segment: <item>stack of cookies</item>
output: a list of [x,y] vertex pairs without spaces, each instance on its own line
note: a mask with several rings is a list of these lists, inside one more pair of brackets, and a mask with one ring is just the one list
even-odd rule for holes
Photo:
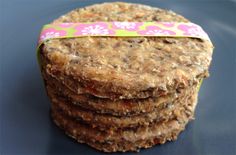
[[[141,148],[147,148],[157,144],[161,144],[171,140],[175,140],[180,132],[184,129],[186,124],[193,118],[195,108],[197,101],[198,88],[202,79],[208,76],[208,70],[211,60],[213,48],[211,42],[199,39],[189,38],[145,37],[79,37],[81,38],[52,39],[44,43],[40,51],[40,64],[48,95],[50,97],[52,105],[52,118],[57,125],[64,130],[66,134],[82,143],[86,143],[95,148],[106,152],[127,151],[137,151]],[[138,4],[133,4],[116,2],[114,3],[106,3],[94,5],[84,8],[76,9],[57,19],[52,23],[84,22],[107,21],[154,21],[177,22],[189,22],[186,18],[169,11]]]

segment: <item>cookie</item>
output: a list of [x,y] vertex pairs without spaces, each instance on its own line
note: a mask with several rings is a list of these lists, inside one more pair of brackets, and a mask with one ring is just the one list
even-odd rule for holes
[[167,120],[176,117],[174,113],[174,111],[178,111],[185,108],[183,107],[190,103],[189,102],[192,96],[196,96],[196,87],[195,90],[190,90],[182,93],[177,99],[172,102],[174,103],[167,103],[163,105],[167,105],[165,107],[161,106],[156,108],[156,109],[151,112],[141,114],[133,116],[115,116],[107,114],[100,114],[94,111],[88,110],[78,106],[77,106],[62,97],[54,95],[50,90],[48,90],[48,94],[51,99],[53,109],[58,109],[70,116],[81,120],[95,127],[98,126],[103,129],[105,130],[108,128],[119,128],[143,126],[148,125],[153,122],[157,122]]
[[[145,37],[81,37],[79,38],[54,39],[45,42],[40,53],[42,55],[48,59],[48,63],[44,66],[48,74],[59,79],[69,87],[76,93],[85,92],[99,97],[124,99],[139,98],[156,97],[181,88],[189,87],[196,83],[200,78],[204,78],[208,76],[208,70],[212,57],[213,46],[210,41],[192,38]],[[155,21],[178,22],[189,22],[187,19],[170,11],[160,9],[139,4],[133,4],[118,2],[106,3],[89,6],[85,8],[76,9],[56,19],[53,23],[72,22],[109,21]]]
[[94,96],[90,94],[77,94],[72,91],[62,84],[57,80],[55,78],[51,78],[47,77],[44,76],[46,85],[48,91],[54,92],[55,94],[67,99],[68,101],[85,109],[91,110],[92,111],[96,111],[97,113],[112,114],[110,115],[121,116],[125,115],[128,116],[132,116],[137,115],[141,113],[146,113],[151,112],[158,107],[171,106],[172,101],[178,97],[180,93],[174,93],[163,96],[161,96],[157,98],[135,99],[117,100],[113,100],[105,98],[99,98]]
[[[56,109],[52,109],[52,117],[55,123],[61,128],[65,131],[65,133],[76,140],[81,143],[85,143],[99,150],[107,152],[115,152],[119,151],[123,152],[130,151],[137,151],[141,148],[147,148],[157,144],[162,144],[168,141],[175,140],[180,132],[184,130],[185,126],[193,117],[197,97],[196,95],[191,98],[191,103],[183,111],[179,111],[174,119],[162,122],[150,124],[149,126],[142,127],[138,127],[134,129],[122,129],[116,130],[112,129],[108,130],[99,130],[99,128],[94,128],[81,122],[66,115],[61,111],[57,111]],[[190,113],[186,112],[190,109]]]

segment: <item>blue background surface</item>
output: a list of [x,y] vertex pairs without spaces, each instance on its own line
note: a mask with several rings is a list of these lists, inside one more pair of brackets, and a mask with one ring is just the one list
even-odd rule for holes
[[[73,9],[102,1],[70,0],[0,0],[0,154],[54,154],[58,155],[63,154],[87,154],[103,154],[83,144],[79,144],[64,135],[64,133],[53,124],[49,116],[49,110],[50,104],[45,92],[38,65],[35,52],[38,35],[42,26],[61,15]],[[212,64],[210,70],[211,76],[203,84],[200,91],[199,102],[196,111],[196,120],[190,123],[185,130],[179,137],[177,141],[145,150],[141,150],[139,154],[144,155],[154,154],[163,155],[223,155],[236,155],[236,1],[210,0],[148,0],[144,1],[140,0],[128,2],[137,2],[172,10],[183,15],[192,21],[202,26],[207,31],[215,46]]]

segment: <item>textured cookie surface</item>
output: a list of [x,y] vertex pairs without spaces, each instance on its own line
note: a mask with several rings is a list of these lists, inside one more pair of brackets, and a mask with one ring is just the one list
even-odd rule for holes
[[[156,123],[151,124],[145,127],[140,127],[133,129],[117,130],[113,131],[113,129],[102,131],[98,128],[94,128],[90,126],[84,124],[78,120],[72,118],[53,108],[52,111],[52,115],[54,122],[66,132],[70,136],[80,142],[85,143],[99,150],[107,152],[111,152],[122,151],[122,152],[129,151],[136,151],[142,148],[147,148],[157,144],[162,144],[166,142],[166,141],[175,140],[180,132],[184,129],[189,120],[191,120],[193,116],[197,98],[197,94],[189,99],[189,104],[185,110],[180,111],[176,118],[167,121]],[[186,112],[190,109],[190,113]]]
[[157,122],[167,120],[171,118],[175,118],[175,112],[180,111],[184,109],[185,104],[188,104],[188,98],[196,94],[194,93],[195,94],[190,94],[185,97],[185,98],[178,100],[176,100],[174,104],[171,106],[166,107],[162,108],[162,107],[158,108],[151,112],[138,115],[130,117],[128,116],[119,117],[110,115],[99,114],[93,111],[90,111],[66,102],[66,101],[61,98],[57,98],[51,94],[48,96],[51,96],[52,100],[52,107],[56,108],[62,111],[68,115],[75,118],[79,119],[93,125],[94,127],[96,126],[100,127],[104,129],[111,128],[122,128],[133,127],[144,126],[148,125],[153,122]]
[[89,94],[77,94],[69,89],[57,80],[55,78],[51,78],[47,76],[44,76],[45,82],[47,86],[47,91],[50,92],[54,93],[57,95],[67,99],[69,103],[70,102],[76,105],[78,105],[86,109],[98,112],[99,113],[110,114],[118,116],[132,116],[137,115],[141,113],[146,113],[150,112],[159,107],[170,106],[171,106],[172,101],[178,97],[179,93],[178,94],[176,93],[170,94],[156,98],[136,99],[114,100],[102,98],[99,98]]
[[196,87],[189,90],[187,90],[183,91],[179,96],[179,97],[174,100],[173,103],[168,103],[164,104],[165,106],[161,105],[152,111],[147,113],[143,113],[138,115],[132,116],[125,116],[127,115],[120,116],[116,116],[109,114],[100,114],[95,111],[88,110],[79,106],[73,104],[68,100],[55,94],[52,90],[48,90],[48,94],[51,99],[52,105],[53,107],[58,109],[62,111],[68,115],[75,118],[80,119],[94,126],[98,126],[105,129],[110,128],[117,128],[134,127],[148,125],[153,122],[157,122],[167,120],[171,118],[175,118],[175,112],[183,110],[186,105],[190,102],[191,104],[190,99],[192,96],[196,96]]
[[[145,98],[151,96],[159,96],[167,93],[172,90],[189,86],[195,83],[200,78],[208,76],[208,69],[211,59],[213,46],[210,42],[191,38],[143,37],[129,38],[107,37],[81,37],[83,38],[61,39],[56,39],[46,42],[43,47],[41,53],[48,62],[44,67],[50,75],[56,77],[77,93],[87,92],[96,96],[108,98]],[[137,4],[121,3],[105,3],[75,10],[55,20],[54,23],[69,22],[109,21],[157,21],[180,22],[190,22],[183,17],[172,12],[147,6]]]

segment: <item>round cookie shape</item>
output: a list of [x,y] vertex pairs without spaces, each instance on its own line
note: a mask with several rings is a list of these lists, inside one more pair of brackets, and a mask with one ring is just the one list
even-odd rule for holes
[[[102,98],[121,99],[156,97],[166,94],[171,91],[185,88],[194,85],[201,79],[208,76],[208,70],[211,60],[213,48],[211,42],[199,39],[189,38],[148,37],[81,37],[79,38],[53,39],[44,43],[41,51],[42,57],[48,61],[44,67],[49,75],[56,77],[78,94],[89,93]],[[57,19],[52,23],[84,22],[107,21],[139,21],[143,22],[147,21],[182,22],[189,22],[187,19],[173,12],[138,4],[132,4],[119,2],[109,3],[98,4],[83,8],[76,9]]]

